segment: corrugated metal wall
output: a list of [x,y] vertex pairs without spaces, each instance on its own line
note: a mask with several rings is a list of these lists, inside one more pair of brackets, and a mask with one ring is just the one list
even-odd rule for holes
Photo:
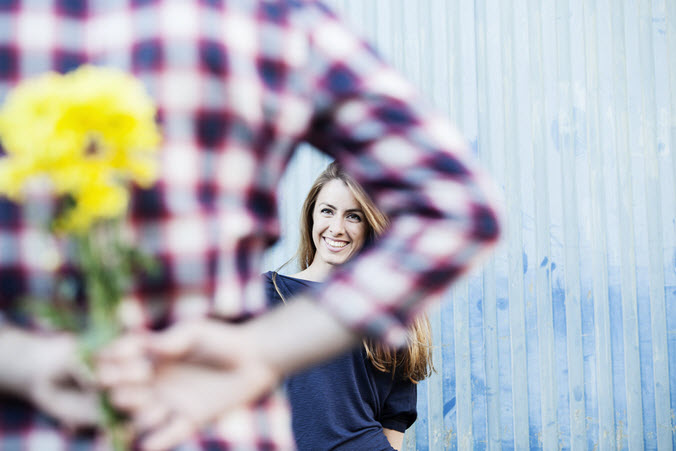
[[[507,224],[504,240],[494,258],[480,271],[470,275],[446,295],[446,302],[433,313],[437,375],[419,386],[419,420],[406,435],[406,449],[673,449],[676,439],[676,0],[417,0],[335,0],[329,2],[370,39],[391,62],[417,84],[435,106],[452,116],[503,189]],[[294,160],[280,192],[284,229],[290,234],[267,255],[268,268],[278,266],[294,253],[300,204],[311,182],[329,160],[311,150],[304,148]]]

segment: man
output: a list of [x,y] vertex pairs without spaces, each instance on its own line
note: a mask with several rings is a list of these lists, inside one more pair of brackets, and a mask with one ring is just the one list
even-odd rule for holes
[[[199,444],[246,449],[293,446],[289,433],[288,412],[280,395],[266,396],[284,376],[350,348],[365,334],[396,345],[405,341],[405,328],[429,297],[443,290],[498,238],[497,216],[483,179],[459,136],[446,121],[431,113],[408,84],[344,26],[323,4],[312,0],[94,1],[52,1],[36,2],[0,2],[0,31],[0,99],[19,80],[50,70],[67,71],[83,63],[115,66],[132,72],[143,81],[158,104],[163,136],[161,181],[154,189],[136,192],[131,213],[138,245],[160,259],[161,275],[139,281],[129,301],[140,310],[148,329],[174,325],[161,335],[127,335],[102,355],[99,378],[110,390],[116,406],[129,412],[146,449],[167,449],[197,435]],[[297,142],[306,141],[332,156],[365,187],[393,222],[384,238],[334,274],[320,292],[310,293],[281,309],[263,315],[265,302],[258,275],[261,253],[279,236],[274,189]],[[62,334],[56,338],[18,325],[17,302],[42,274],[25,259],[30,227],[21,208],[2,200],[0,222],[4,258],[0,256],[0,304],[6,315],[0,330],[0,391],[12,396],[1,403],[0,438],[25,447],[41,443],[56,447],[77,440],[85,447],[93,442],[69,431],[96,423],[93,392],[77,368],[72,338]],[[236,325],[225,322],[253,317],[257,319]],[[187,320],[209,312],[213,319]]]

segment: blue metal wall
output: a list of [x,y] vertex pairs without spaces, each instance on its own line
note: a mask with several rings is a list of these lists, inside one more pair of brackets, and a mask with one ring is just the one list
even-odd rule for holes
[[[334,0],[329,2],[417,85],[436,107],[453,117],[503,190],[507,225],[502,245],[485,267],[469,276],[446,295],[446,302],[432,312],[437,375],[419,385],[419,419],[406,436],[406,449],[674,449],[676,430],[676,0]],[[285,238],[266,256],[269,269],[278,266],[294,253],[300,204],[310,184],[329,160],[306,147],[294,160],[280,192]]]

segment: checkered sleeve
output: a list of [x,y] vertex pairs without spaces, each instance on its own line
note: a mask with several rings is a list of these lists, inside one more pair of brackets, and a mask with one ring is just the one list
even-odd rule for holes
[[392,345],[401,345],[405,341],[407,325],[433,296],[439,293],[475,263],[482,254],[496,242],[499,234],[499,220],[492,185],[477,166],[463,139],[449,122],[436,114],[419,99],[415,89],[394,70],[382,61],[372,49],[347,28],[333,13],[320,3],[314,3],[309,34],[314,102],[314,116],[307,140],[335,158],[361,183],[377,204],[390,216],[391,226],[385,236],[335,273],[329,282],[314,294],[319,302],[351,328],[363,335],[376,337]]

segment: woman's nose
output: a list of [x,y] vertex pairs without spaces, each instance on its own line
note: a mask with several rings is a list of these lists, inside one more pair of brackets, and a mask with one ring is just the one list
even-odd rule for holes
[[335,217],[337,218],[333,218],[330,224],[329,229],[330,232],[335,235],[339,235],[343,233],[344,231],[344,223],[342,218],[341,218]]

